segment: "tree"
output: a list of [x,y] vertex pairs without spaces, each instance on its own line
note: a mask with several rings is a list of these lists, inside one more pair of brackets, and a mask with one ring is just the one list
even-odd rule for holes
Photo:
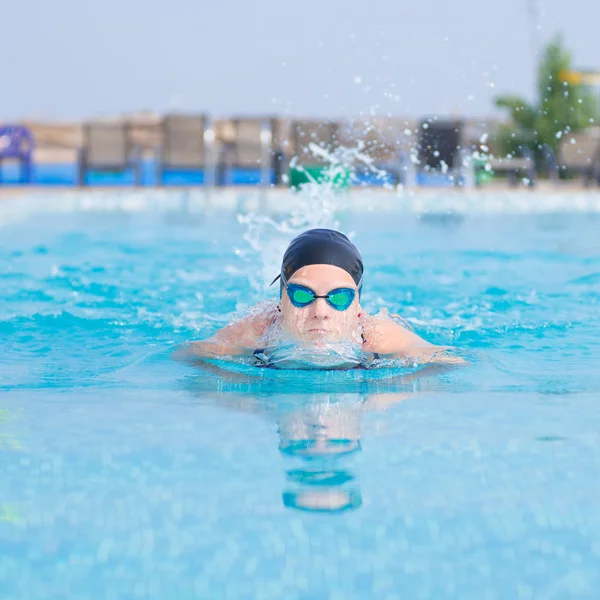
[[573,85],[563,81],[561,75],[573,69],[571,55],[563,46],[562,39],[558,36],[548,44],[541,58],[538,70],[538,99],[535,105],[530,104],[520,97],[508,95],[496,98],[496,106],[508,109],[513,123],[501,127],[498,137],[501,153],[506,154],[522,154],[524,146],[530,147],[538,158],[544,153],[544,145],[549,146],[556,154],[563,135],[586,128],[596,121],[598,107],[596,99],[591,89],[581,85]]

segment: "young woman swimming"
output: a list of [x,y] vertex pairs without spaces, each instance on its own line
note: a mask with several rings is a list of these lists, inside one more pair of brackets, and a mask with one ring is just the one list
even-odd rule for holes
[[455,363],[463,360],[447,356],[444,352],[447,348],[430,344],[386,314],[370,315],[361,307],[360,300],[364,267],[360,251],[343,233],[329,229],[311,229],[292,240],[284,255],[280,273],[273,282],[280,280],[280,296],[277,305],[252,310],[244,317],[234,321],[206,340],[190,342],[183,352],[190,357],[214,357],[226,355],[261,355],[264,348],[285,340],[309,347],[317,348],[340,343],[353,344],[374,358],[388,358],[408,360],[415,362],[434,362]]

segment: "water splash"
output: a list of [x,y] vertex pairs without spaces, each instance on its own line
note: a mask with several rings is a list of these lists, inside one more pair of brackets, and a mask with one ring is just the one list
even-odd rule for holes
[[266,350],[258,357],[265,365],[273,368],[310,370],[315,369],[344,370],[351,369],[361,366],[369,366],[373,359],[373,355],[363,351],[360,345],[343,342],[339,343],[330,343],[319,345],[307,345],[295,343],[284,343]]
[[325,164],[325,168],[319,181],[315,180],[305,168],[298,163],[298,156],[291,160],[291,166],[304,173],[309,181],[302,185],[302,190],[318,197],[322,196],[324,190],[328,195],[340,191],[340,183],[348,176],[351,182],[358,183],[357,173],[359,169],[375,176],[385,189],[392,190],[393,186],[388,182],[389,174],[387,170],[377,167],[375,158],[369,155],[364,140],[358,140],[354,147],[341,145],[333,150],[329,150],[313,142],[308,144],[308,149],[315,158]]

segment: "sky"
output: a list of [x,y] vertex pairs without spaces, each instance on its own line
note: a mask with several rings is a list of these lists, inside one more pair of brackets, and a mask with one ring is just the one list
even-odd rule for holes
[[214,0],[103,0],[97,3],[78,0],[3,0],[0,42],[0,121],[19,119],[69,120],[101,117],[141,111],[168,112],[206,112],[214,116],[286,115],[304,117],[342,117],[374,114],[412,117],[433,116],[499,116],[492,101],[498,94],[510,92],[533,98],[536,53],[556,34],[561,33],[577,67],[600,69],[600,1],[592,0],[502,0],[496,3],[483,0],[294,0]]

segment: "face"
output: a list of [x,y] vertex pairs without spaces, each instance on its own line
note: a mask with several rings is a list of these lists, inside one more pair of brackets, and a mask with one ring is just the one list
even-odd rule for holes
[[299,458],[330,457],[345,455],[360,450],[360,421],[361,413],[352,406],[348,407],[342,404],[326,405],[311,406],[308,410],[296,412],[283,416],[279,422],[280,450],[289,454],[293,454]]
[[[318,298],[307,306],[299,308],[292,304],[284,287],[280,303],[284,329],[289,335],[295,339],[302,341],[325,342],[356,341],[360,337],[358,331],[358,315],[360,311],[359,297],[357,292],[351,306],[344,311],[338,310],[330,305],[325,298]],[[356,289],[356,285],[349,273],[336,266],[319,264],[306,266],[295,272],[289,280],[287,284],[298,284],[309,288],[319,296],[323,296],[338,288],[347,288]]]

